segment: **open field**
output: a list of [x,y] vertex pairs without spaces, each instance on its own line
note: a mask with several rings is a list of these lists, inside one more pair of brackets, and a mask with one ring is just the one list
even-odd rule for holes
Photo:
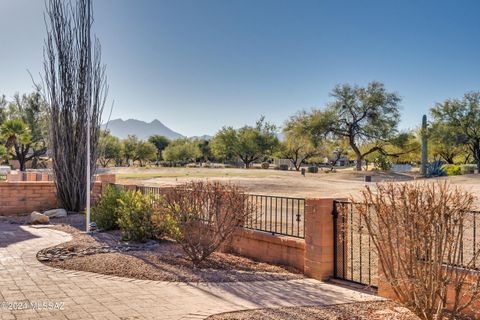
[[[316,174],[307,173],[304,178],[299,172],[255,169],[223,169],[201,168],[156,168],[152,169],[134,168],[113,168],[108,171],[117,173],[118,182],[152,186],[173,186],[193,180],[211,180],[235,183],[245,188],[248,193],[294,197],[327,197],[346,198],[358,196],[360,191],[365,186],[364,175],[372,175],[372,183],[385,181],[412,182],[417,178],[416,173],[406,174],[363,172],[355,172],[350,169],[341,169],[334,173],[320,172]],[[462,175],[464,176],[444,177],[427,181],[446,180],[473,193],[480,199],[480,175]],[[480,202],[477,198],[476,206],[480,209]],[[417,181],[424,181],[422,178]]]

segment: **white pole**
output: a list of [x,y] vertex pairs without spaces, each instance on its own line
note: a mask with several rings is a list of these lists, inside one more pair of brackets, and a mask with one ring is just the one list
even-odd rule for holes
[[91,183],[90,152],[90,128],[91,114],[90,105],[88,108],[87,130],[87,157],[86,159],[87,161],[86,176],[87,174],[86,181],[87,179],[86,188],[86,233],[90,232],[90,189]]
[[[86,158],[87,162],[86,173],[87,177],[86,178],[86,232],[89,233],[90,231],[90,198],[91,174],[90,170],[91,160],[90,152],[91,152],[90,148],[91,120],[91,92],[89,92],[89,103],[87,103],[87,153]],[[87,52],[89,60],[89,67],[91,68],[91,59],[90,55],[91,45],[90,40],[91,10],[90,6],[91,2],[87,0],[87,4],[88,34],[88,52]],[[91,70],[89,69],[88,71],[91,76]]]

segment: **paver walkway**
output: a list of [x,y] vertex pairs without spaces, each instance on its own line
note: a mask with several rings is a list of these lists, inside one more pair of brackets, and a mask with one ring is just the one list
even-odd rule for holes
[[[380,299],[374,296],[309,279],[286,281],[265,281],[241,283],[178,283],[136,280],[100,275],[91,273],[60,270],[45,266],[37,261],[36,254],[40,249],[62,243],[71,239],[68,234],[45,228],[38,228],[0,223],[0,319],[182,319],[203,319],[208,316],[217,313],[251,308],[308,305],[322,305]],[[62,310],[54,310],[33,308],[37,302],[56,303]],[[10,310],[26,306],[27,310]],[[20,306],[10,303],[24,301]]]

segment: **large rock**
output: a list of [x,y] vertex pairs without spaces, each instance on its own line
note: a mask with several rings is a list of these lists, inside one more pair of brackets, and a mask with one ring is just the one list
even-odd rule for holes
[[64,209],[51,209],[53,210],[44,211],[46,212],[42,213],[50,218],[66,217],[67,215],[67,211]]
[[49,217],[41,213],[35,211],[33,212],[32,212],[30,216],[30,220],[31,224],[48,224],[49,222]]

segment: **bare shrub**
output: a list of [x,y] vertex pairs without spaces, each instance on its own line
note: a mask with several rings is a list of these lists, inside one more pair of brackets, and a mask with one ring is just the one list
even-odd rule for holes
[[191,182],[177,187],[166,194],[164,204],[166,216],[173,221],[174,228],[171,233],[172,237],[178,242],[194,264],[198,265],[212,253],[218,249],[232,234],[236,228],[242,225],[251,215],[254,207],[247,201],[247,196],[238,186],[216,182]]
[[478,249],[466,259],[463,253],[465,245],[473,246],[472,239],[464,239],[469,215],[472,208],[473,196],[469,193],[453,187],[446,183],[402,184],[388,183],[377,185],[376,192],[367,186],[363,192],[363,201],[355,206],[365,222],[372,241],[378,251],[379,262],[383,280],[389,284],[397,299],[423,319],[442,319],[447,316],[454,318],[478,299],[480,278],[473,268],[479,254]]

